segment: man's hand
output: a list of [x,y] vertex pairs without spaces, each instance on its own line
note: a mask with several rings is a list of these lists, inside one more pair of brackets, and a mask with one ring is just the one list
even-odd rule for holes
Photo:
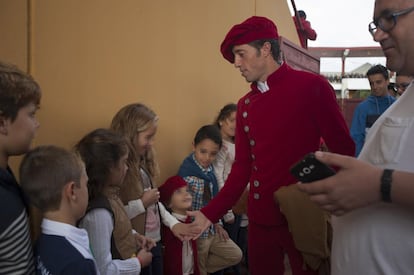
[[212,223],[201,211],[187,211],[187,215],[194,218],[194,220],[191,224],[192,229],[197,233],[193,238],[193,239],[197,239]]
[[232,210],[229,210],[223,217],[224,221],[228,224],[234,224],[235,220],[235,215],[234,215]]
[[187,240],[189,240],[197,236],[199,232],[192,224],[188,224],[179,222],[173,226],[171,230],[172,230],[173,234],[182,241]]
[[309,183],[299,184],[298,189],[310,195],[310,199],[319,205],[323,209],[337,216],[341,216],[348,212],[358,208],[364,207],[375,202],[380,201],[380,178],[383,170],[366,162],[358,160],[352,157],[325,152],[316,152],[315,155],[318,160],[332,166],[339,167],[339,172],[335,175],[322,180]]

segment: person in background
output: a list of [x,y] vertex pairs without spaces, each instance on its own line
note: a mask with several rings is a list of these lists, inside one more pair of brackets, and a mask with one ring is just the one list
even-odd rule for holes
[[[206,205],[216,196],[219,189],[212,164],[220,150],[222,143],[222,139],[219,129],[214,125],[205,125],[198,130],[193,141],[193,152],[185,158],[180,167],[178,173],[187,183],[193,199],[192,204],[192,210],[198,210]],[[207,228],[197,240],[197,244],[200,274],[206,275],[208,273],[221,272],[222,269],[238,264],[242,257],[242,253],[239,247],[232,241],[219,222]]]
[[[411,84],[404,93],[377,121],[370,131],[363,149],[357,159],[336,154],[316,152],[316,156],[320,161],[339,168],[337,175],[309,184],[298,184],[299,189],[309,194],[311,199],[324,209],[337,216],[332,219],[333,231],[333,242],[331,262],[333,275],[363,274],[369,275],[380,274],[413,274],[414,245],[411,234],[414,230],[414,165],[414,122],[414,88]],[[384,52],[387,68],[402,75],[414,75],[414,49],[412,45],[414,38],[414,0],[375,0],[373,20],[369,25],[369,29],[375,41],[379,42]]]
[[399,74],[397,73],[396,77],[396,81],[394,86],[396,90],[397,94],[398,97],[402,95],[410,84],[411,84],[414,78],[414,76],[410,75],[405,75]]
[[134,229],[148,237],[156,240],[156,245],[151,251],[153,255],[151,264],[141,272],[144,275],[163,275],[163,264],[161,234],[161,223],[170,228],[178,238],[182,239],[187,235],[191,235],[188,230],[189,226],[180,222],[166,210],[163,204],[158,202],[159,194],[156,181],[159,173],[158,164],[155,157],[155,151],[153,147],[158,127],[158,117],[155,112],[145,105],[140,103],[132,103],[121,108],[114,116],[111,123],[111,129],[125,137],[128,142],[130,149],[130,154],[128,160],[129,169],[126,176],[125,182],[120,191],[120,196],[125,205]]
[[302,48],[308,49],[308,40],[316,40],[317,36],[317,34],[315,30],[311,27],[311,23],[307,20],[305,19],[307,18],[306,13],[302,10],[298,10],[294,17],[293,15],[293,18],[295,25],[299,38]]
[[280,59],[279,35],[275,24],[265,17],[253,16],[231,28],[221,45],[221,51],[225,59],[231,63],[251,85],[248,93],[239,100],[236,118],[235,151],[235,161],[225,184],[216,197],[199,211],[189,212],[195,219],[192,226],[205,229],[224,215],[235,204],[250,181],[248,205],[249,226],[248,231],[248,252],[249,272],[253,275],[270,274],[275,275],[284,274],[284,253],[288,255],[293,274],[318,274],[305,266],[302,256],[295,246],[287,222],[274,198],[274,194],[279,188],[296,183],[295,178],[289,172],[290,167],[305,155],[319,149],[321,136],[331,152],[354,155],[355,146],[349,134],[349,130],[338,105],[332,87],[327,80],[319,75],[294,69]]
[[[219,129],[221,134],[222,140],[222,144],[221,148],[216,157],[213,163],[214,170],[219,188],[220,190],[224,185],[227,177],[230,172],[234,159],[235,152],[234,147],[235,147],[234,142],[235,137],[236,117],[237,105],[232,103],[231,103],[224,106],[220,111],[214,123]],[[235,219],[233,215],[231,219]]]
[[390,82],[388,85],[387,90],[388,88],[388,93],[390,96],[397,97],[398,93],[397,95],[397,91],[395,87],[395,83]]
[[29,198],[30,202],[43,212],[42,233],[36,242],[34,250],[37,274],[86,274],[94,275],[98,274],[96,264],[90,248],[89,240],[87,231],[76,227],[78,220],[84,216],[88,203],[87,177],[84,165],[78,156],[62,148],[54,146],[40,146],[26,154],[20,166],[20,178],[22,188]]
[[150,251],[155,244],[154,240],[147,238],[132,230],[132,226],[123,204],[119,197],[119,191],[128,168],[126,164],[129,152],[126,140],[121,136],[112,131],[104,129],[96,129],[86,135],[76,144],[75,149],[84,161],[88,177],[89,201],[86,215],[81,219],[79,226],[88,232],[91,246],[100,274],[104,275],[127,274],[140,274],[142,268],[150,264],[152,257]]
[[368,80],[371,88],[371,95],[357,106],[354,111],[351,127],[351,135],[356,145],[356,149],[355,156],[358,156],[365,142],[368,131],[381,114],[387,110],[396,99],[388,93],[389,75],[387,68],[381,65],[375,65],[368,70],[367,73]]
[[24,154],[29,150],[33,139],[40,124],[36,118],[36,112],[39,107],[41,96],[41,90],[38,84],[31,76],[25,73],[13,65],[2,62],[0,62],[0,206],[2,210],[0,214],[0,274],[34,274],[35,270],[29,229],[28,212],[28,204],[22,191],[14,176],[12,171],[8,164],[10,157]]
[[[220,111],[214,123],[220,130],[223,142],[222,146],[213,163],[214,171],[219,186],[219,190],[223,187],[230,171],[235,158],[235,143],[234,145],[236,122],[236,118],[237,104],[231,103],[224,106]],[[223,227],[228,232],[229,236],[242,250],[244,258],[247,256],[247,231],[248,219],[246,213],[240,214],[234,214],[232,210],[230,210],[223,216]],[[236,274],[240,274],[240,266],[238,265],[231,268]],[[237,203],[247,203],[247,198],[243,198]],[[242,196],[247,196],[247,189]]]
[[[176,237],[168,227],[162,225],[163,231],[164,257],[164,274],[169,275],[200,275],[198,264],[197,249],[196,240],[186,240],[182,241]],[[186,182],[179,176],[172,176],[165,181],[159,188],[160,196],[160,200],[171,213],[175,217],[182,222],[191,223],[191,219],[186,213],[191,207],[193,201]]]

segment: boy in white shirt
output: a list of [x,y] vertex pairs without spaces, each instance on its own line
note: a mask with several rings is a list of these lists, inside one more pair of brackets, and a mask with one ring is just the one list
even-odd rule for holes
[[87,231],[76,227],[77,221],[84,215],[88,202],[87,177],[83,163],[76,155],[62,148],[51,146],[40,146],[26,154],[21,164],[20,171],[21,186],[33,205],[40,209],[44,217],[42,223],[42,232],[36,243],[34,253],[37,274],[98,274],[95,262],[89,247],[89,241]]

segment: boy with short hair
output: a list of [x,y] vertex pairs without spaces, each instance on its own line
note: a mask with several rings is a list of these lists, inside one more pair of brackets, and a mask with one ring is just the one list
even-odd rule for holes
[[[192,204],[192,210],[198,210],[205,206],[217,195],[218,189],[218,185],[217,180],[214,174],[214,169],[212,164],[216,157],[222,145],[222,139],[220,131],[215,125],[205,125],[198,130],[193,141],[193,152],[185,158],[179,169],[178,174],[186,181],[193,199]],[[221,224],[216,223],[203,232],[197,240],[198,260],[199,264],[200,274],[204,275],[216,272],[239,263],[242,257],[242,253],[239,247],[231,240]]]
[[17,182],[8,164],[9,157],[25,154],[29,149],[36,131],[39,127],[39,123],[35,117],[36,112],[40,103],[41,95],[41,91],[39,86],[31,76],[18,69],[16,66],[4,63],[0,61],[0,209],[4,209],[0,213],[0,274],[34,274],[34,268],[31,242],[30,237],[28,217],[28,207],[20,187]]
[[366,73],[371,89],[371,93],[365,100],[358,104],[354,111],[350,131],[351,136],[355,143],[356,147],[355,155],[357,158],[362,150],[370,129],[378,118],[394,103],[396,99],[388,93],[388,86],[390,82],[389,77],[389,70],[384,66],[379,64],[371,67]]
[[[187,275],[191,274],[196,275],[200,275],[198,264],[196,240],[188,240],[182,241],[174,236],[173,232],[163,224],[162,228],[163,236],[163,243],[165,247],[164,254],[164,270],[165,274],[174,275]],[[180,222],[191,223],[191,218],[186,215],[186,211],[191,209],[192,201],[192,197],[188,190],[187,182],[179,176],[172,176],[166,180],[164,184],[159,187],[160,196],[160,200],[166,207]]]
[[20,173],[21,185],[33,205],[39,208],[43,215],[42,228],[42,233],[36,243],[35,248],[36,274],[97,274],[96,266],[90,249],[87,231],[76,227],[76,223],[85,213],[88,202],[87,176],[84,165],[78,156],[62,148],[54,146],[39,146],[25,155],[20,167]]

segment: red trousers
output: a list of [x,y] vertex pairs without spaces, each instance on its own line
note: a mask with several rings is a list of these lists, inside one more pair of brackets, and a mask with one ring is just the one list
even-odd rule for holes
[[294,246],[293,240],[287,226],[267,226],[259,225],[249,221],[248,234],[248,262],[249,270],[251,275],[262,275],[266,274],[279,275],[284,275],[284,258],[285,252],[288,256],[292,272],[293,275],[316,275],[319,273],[311,270],[308,266],[305,271],[302,255]]

